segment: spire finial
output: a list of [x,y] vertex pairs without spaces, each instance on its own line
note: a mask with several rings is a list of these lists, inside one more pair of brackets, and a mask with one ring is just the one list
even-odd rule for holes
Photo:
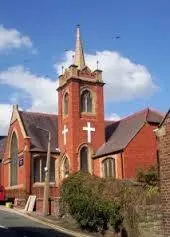
[[84,68],[85,66],[85,62],[83,48],[80,35],[80,25],[77,25],[76,40],[76,47],[75,51],[74,64],[79,67],[77,68],[80,69],[80,70]]

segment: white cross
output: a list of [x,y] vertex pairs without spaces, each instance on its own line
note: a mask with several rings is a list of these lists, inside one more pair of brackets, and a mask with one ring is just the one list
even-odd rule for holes
[[64,135],[64,145],[66,145],[66,134],[68,131],[68,127],[67,129],[65,124],[64,126],[64,130],[63,128],[62,134]]
[[87,127],[83,127],[83,130],[86,131],[87,131],[87,136],[88,140],[87,138],[89,144],[90,142],[91,144],[91,132],[95,132],[95,128],[93,128],[90,126],[90,122],[87,122]]

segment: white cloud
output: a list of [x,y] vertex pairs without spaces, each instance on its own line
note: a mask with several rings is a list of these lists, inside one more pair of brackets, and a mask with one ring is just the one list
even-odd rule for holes
[[[86,57],[87,65],[89,65],[91,69],[96,69],[96,60],[100,61],[99,66],[103,71],[103,79],[106,83],[105,88],[105,101],[109,102],[125,100],[130,100],[135,99],[140,97],[144,97],[152,95],[157,89],[157,87],[154,83],[151,75],[145,66],[133,63],[127,58],[123,57],[116,52],[106,51],[98,52],[94,54],[87,54]],[[4,84],[13,87],[21,92],[15,92],[11,97],[11,103],[16,103],[20,98],[25,99],[29,99],[31,105],[28,110],[33,111],[56,113],[57,109],[57,92],[56,94],[57,83],[51,79],[46,77],[36,75],[30,72],[30,70],[26,69],[23,66],[19,65],[18,66],[7,68],[9,69],[0,72],[0,84]],[[0,104],[0,133],[2,134],[3,130],[6,129],[8,123],[10,111],[9,106],[11,105],[6,105]],[[70,52],[66,52],[65,58],[55,66],[57,73],[60,74],[62,65],[69,66],[72,62],[72,58],[73,52],[69,51]],[[112,120],[119,119],[119,116],[115,114],[112,114],[108,117]]]
[[20,89],[22,93],[15,93],[12,97],[12,102],[17,102],[17,100],[20,95],[23,97],[23,94],[30,99],[32,105],[29,109],[30,111],[51,112],[56,112],[56,106],[57,100],[56,91],[57,85],[55,81],[53,81],[49,78],[37,76],[38,75],[33,74],[28,70],[27,70],[22,66],[17,66],[9,68],[8,69],[8,70],[0,72],[0,84],[3,84],[8,85],[14,87],[12,88]]
[[[104,88],[105,92],[104,96],[106,101],[124,101],[150,96],[155,92],[158,88],[153,81],[152,77],[148,70],[145,66],[138,64],[133,63],[131,60],[122,56],[118,53],[113,51],[109,51],[105,50],[106,51],[97,52],[94,54],[88,54],[85,56],[86,60],[86,64],[93,70],[96,69],[96,61],[99,61],[99,67],[103,72],[103,79],[106,84]],[[66,53],[65,58],[60,62],[54,66],[58,73],[61,74],[61,68],[63,65],[66,67],[72,63],[72,56],[74,52],[70,51]]]
[[32,43],[31,39],[27,36],[21,34],[20,32],[15,29],[10,29],[4,28],[1,24],[0,26],[0,50],[8,49],[13,48],[29,47],[30,48],[32,47]]
[[7,135],[7,133],[8,129],[11,116],[12,112],[12,105],[8,104],[0,104],[0,135]]
[[106,117],[105,119],[111,121],[118,121],[122,118],[118,115],[119,114],[113,113],[107,116]]

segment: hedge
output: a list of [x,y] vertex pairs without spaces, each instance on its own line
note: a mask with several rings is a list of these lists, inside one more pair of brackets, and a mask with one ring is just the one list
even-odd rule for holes
[[87,173],[80,172],[70,176],[70,177],[65,180],[61,188],[61,195],[63,204],[68,207],[69,212],[75,219],[80,225],[82,229],[86,229],[86,230],[98,232],[102,232],[106,230],[111,226],[112,226],[115,232],[118,232],[123,221],[123,217],[120,212],[120,203],[112,201],[99,195],[104,192],[105,184],[105,180],[91,175]]
[[141,207],[145,208],[144,207],[154,201],[159,202],[159,190],[157,186],[151,186],[131,181],[108,179],[104,179],[99,177],[93,176],[88,173],[79,172],[72,175],[65,179],[61,187],[61,202],[66,212],[69,212],[76,221],[78,222],[82,229],[98,232],[102,232],[106,231],[110,226],[114,232],[118,232],[125,226],[131,236],[137,237],[138,225],[140,218],[145,218],[145,213],[141,213]]

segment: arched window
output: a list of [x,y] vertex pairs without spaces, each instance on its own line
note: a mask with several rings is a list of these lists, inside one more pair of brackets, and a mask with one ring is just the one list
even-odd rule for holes
[[88,172],[89,171],[88,162],[88,148],[85,146],[81,148],[80,153],[80,170],[84,172]]
[[63,170],[62,174],[63,172],[63,178],[64,178],[68,177],[69,173],[69,162],[67,157],[65,157],[63,161],[63,165],[62,166]]
[[81,112],[92,112],[92,96],[90,92],[91,91],[85,90],[84,90],[81,95]]
[[[34,172],[33,177],[34,175],[34,182],[44,182],[45,180],[45,172],[44,168],[46,167],[46,157],[39,157],[34,159],[34,163],[33,168]],[[51,157],[50,160],[50,172],[49,181],[51,182],[55,182],[55,159]]]
[[113,158],[106,158],[103,162],[103,175],[106,179],[106,177],[111,177],[115,178],[116,174],[115,169],[115,159]]
[[17,137],[15,133],[13,133],[11,141],[10,155],[11,159],[11,167],[10,172],[11,170],[10,174],[11,186],[16,185],[17,185],[18,181],[18,176],[17,178],[18,174],[18,144]]
[[65,93],[64,98],[64,115],[67,115],[68,113],[68,104],[69,98],[68,93]]

